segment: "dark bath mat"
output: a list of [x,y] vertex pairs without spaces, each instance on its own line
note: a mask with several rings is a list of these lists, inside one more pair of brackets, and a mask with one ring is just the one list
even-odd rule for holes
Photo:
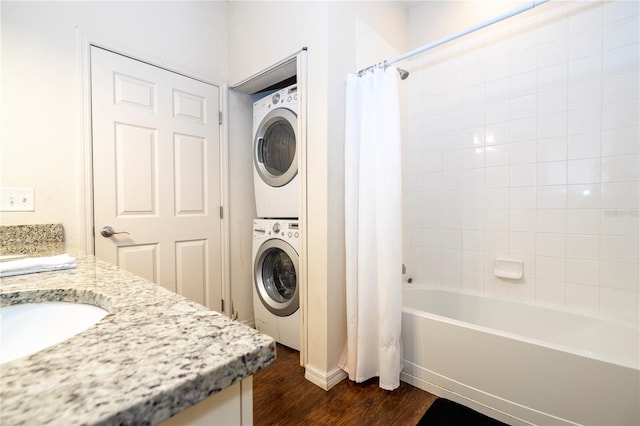
[[506,426],[506,424],[459,404],[444,398],[437,398],[434,402],[427,410],[416,426]]

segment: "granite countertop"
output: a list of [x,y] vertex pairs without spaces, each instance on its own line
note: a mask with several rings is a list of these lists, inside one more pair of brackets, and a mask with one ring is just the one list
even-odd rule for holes
[[273,339],[207,308],[94,257],[70,252],[77,260],[77,269],[16,276],[1,279],[0,305],[45,301],[68,301],[95,304],[109,311],[108,315],[90,328],[63,342],[36,353],[0,365],[0,425],[64,424],[71,425],[153,424],[167,418],[269,365],[275,361],[275,343]]

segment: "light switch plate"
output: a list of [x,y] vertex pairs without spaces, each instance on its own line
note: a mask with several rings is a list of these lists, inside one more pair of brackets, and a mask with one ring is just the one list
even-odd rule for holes
[[7,187],[1,189],[0,198],[0,211],[35,211],[34,192],[34,188],[5,188]]

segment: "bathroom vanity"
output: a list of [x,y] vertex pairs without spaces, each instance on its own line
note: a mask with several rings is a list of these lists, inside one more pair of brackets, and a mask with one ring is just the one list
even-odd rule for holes
[[275,343],[273,339],[207,308],[94,257],[69,253],[76,257],[77,268],[63,271],[39,273],[2,278],[0,282],[0,305],[54,301],[94,304],[108,311],[105,317],[84,331],[60,343],[30,355],[0,364],[0,424],[13,425],[52,424],[78,425],[153,424],[252,424],[252,398],[251,375],[275,361]]

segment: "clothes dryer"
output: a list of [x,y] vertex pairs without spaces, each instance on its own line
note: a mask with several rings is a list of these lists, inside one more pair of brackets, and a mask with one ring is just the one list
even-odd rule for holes
[[275,220],[255,219],[253,225],[253,291],[254,315],[256,327],[259,331],[272,337],[278,342],[296,350],[300,350],[300,320],[299,297],[299,237],[298,220]]
[[298,167],[299,139],[297,120],[299,108],[298,101],[297,85],[293,85],[277,91],[256,101],[253,108],[253,149],[254,183],[257,217],[264,218],[299,218],[298,210],[300,186]]

